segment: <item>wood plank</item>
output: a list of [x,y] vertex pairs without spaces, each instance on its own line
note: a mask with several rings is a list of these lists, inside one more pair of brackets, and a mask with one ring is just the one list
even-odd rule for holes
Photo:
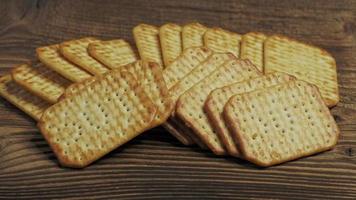
[[0,97],[0,199],[16,199],[20,197],[33,199],[48,198],[70,198],[74,199],[105,198],[136,199],[150,198],[193,199],[244,199],[249,198],[320,199],[324,198],[349,199],[356,199],[356,52],[356,2],[349,0],[335,1],[331,0],[297,1],[264,0],[218,1],[191,0],[171,1],[158,0],[154,1],[134,0],[112,1],[85,0],[72,1],[68,0],[38,1],[15,0],[0,2],[0,75],[5,74],[17,64],[35,59],[34,51],[36,47],[84,36],[93,36],[103,39],[122,38],[132,42],[131,28],[140,23],[147,23],[155,25],[171,22],[182,24],[196,20],[208,26],[218,26],[240,33],[252,31],[261,31],[269,34],[280,33],[325,48],[337,59],[341,101],[332,112],[341,129],[340,143],[331,151],[266,169],[258,168],[244,161],[232,158],[218,157],[205,150],[201,150],[197,147],[184,147],[161,128],[154,129],[116,150],[82,171],[59,167],[53,154],[36,128],[35,122]]

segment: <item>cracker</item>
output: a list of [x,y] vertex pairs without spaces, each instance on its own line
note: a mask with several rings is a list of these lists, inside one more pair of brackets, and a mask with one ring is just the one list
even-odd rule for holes
[[88,50],[89,54],[102,63],[108,67],[112,69],[115,69],[120,67],[134,62],[137,61],[137,57],[129,43],[128,44],[125,40],[119,39],[115,39],[117,40],[103,41],[96,42],[89,44]]
[[311,45],[305,44],[289,38],[275,35],[275,36],[270,37],[266,40],[264,48],[264,59],[265,64],[264,69],[266,73],[276,71],[284,72],[293,75],[299,79],[313,84],[317,86],[327,106],[331,107],[337,104],[339,100],[339,96],[337,78],[336,63],[333,57],[326,51]]
[[204,47],[199,47],[197,48],[191,48],[185,49],[181,55],[173,62],[165,68],[163,72],[163,76],[167,85],[168,89],[169,89],[182,79],[185,76],[193,69],[197,66],[209,56],[212,54],[212,51]]
[[264,76],[259,77],[242,82],[235,83],[224,87],[213,90],[209,95],[205,103],[204,108],[207,114],[209,120],[212,126],[226,148],[226,149],[230,155],[239,157],[240,153],[233,139],[230,134],[228,129],[225,124],[223,117],[223,110],[226,103],[228,102],[229,98],[235,95],[251,91],[268,87],[293,80],[295,80],[295,78],[286,74],[278,72],[274,72],[276,73],[267,74]]
[[45,66],[41,63],[38,63],[34,65],[27,64],[23,64],[19,66],[12,70],[12,77],[15,82],[26,89],[30,92],[42,98],[50,103],[54,103],[58,101],[59,97],[64,93],[65,89],[71,82],[64,78],[56,72]]
[[330,149],[337,143],[339,132],[338,128],[328,108],[324,103],[316,86],[310,84],[302,81],[292,81],[272,87],[234,96],[233,96],[226,105],[224,109],[224,115],[227,123],[233,135],[237,138],[243,157],[247,160],[260,166],[266,167],[313,154]]
[[225,30],[221,28],[210,28],[205,32],[204,37],[204,42],[205,46],[217,53],[231,53],[238,58],[240,55],[240,49],[241,35],[236,33]]
[[11,75],[6,75],[0,78],[0,95],[18,108],[23,111],[31,117],[36,120],[39,120],[43,113],[45,109],[47,109],[50,105],[49,103],[27,91],[27,90],[16,84],[12,79]]
[[163,67],[162,53],[161,52],[159,37],[159,29],[156,27],[151,25],[145,24],[140,24],[135,27],[134,26],[133,32],[134,38],[140,57],[142,60],[151,61],[158,63],[159,65]]
[[247,59],[251,61],[257,68],[259,70],[263,73],[263,47],[264,41],[268,38],[265,34],[257,32],[251,32],[246,34],[245,33],[242,37],[241,44],[241,56],[240,54],[241,59]]
[[217,155],[226,154],[221,142],[211,126],[203,108],[206,99],[210,92],[214,89],[252,78],[262,75],[249,61],[234,59],[233,60],[229,60],[222,65],[207,77],[186,92],[178,99],[176,107],[176,114],[188,127],[192,128],[202,141]]
[[98,76],[94,76],[89,78],[88,78],[80,82],[74,83],[67,87],[64,92],[62,96],[61,95],[61,99],[65,98],[74,94],[86,87],[92,83],[97,80]]
[[175,101],[184,93],[192,87],[197,83],[209,75],[221,65],[228,60],[232,59],[236,59],[235,58],[232,54],[226,53],[215,53],[211,55],[205,60],[198,65],[189,73],[184,77],[170,89],[170,92],[173,100]]
[[95,59],[89,55],[88,50],[87,50],[90,43],[101,41],[97,39],[92,37],[85,37],[87,38],[83,38],[75,40],[67,41],[60,44],[60,51],[65,58],[71,62],[77,65],[90,73],[94,75],[99,75],[104,73],[108,71],[109,69]]
[[183,49],[185,49],[193,47],[200,47],[204,46],[204,41],[203,39],[204,33],[209,29],[203,25],[199,23],[191,23],[184,26],[183,25],[182,32],[182,39]]
[[50,46],[40,47],[36,49],[36,52],[38,57],[41,62],[64,77],[74,82],[79,82],[87,78],[91,77],[91,75],[87,72],[75,65],[71,63],[62,56],[59,51],[59,45],[52,45]]
[[182,52],[182,39],[181,37],[182,27],[176,24],[170,23],[169,23],[160,27],[159,32],[160,43],[161,45],[164,64],[166,66],[173,62]]
[[131,73],[121,70],[113,70],[74,95],[64,99],[51,107],[45,111],[38,125],[42,133],[57,157],[62,166],[81,168],[86,166],[118,147],[132,139],[150,127],[156,111],[155,106],[149,98],[142,87],[136,81]]

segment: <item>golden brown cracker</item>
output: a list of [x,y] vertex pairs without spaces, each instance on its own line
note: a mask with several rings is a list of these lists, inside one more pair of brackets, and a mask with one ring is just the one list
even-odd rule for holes
[[159,35],[162,52],[163,57],[164,65],[167,66],[175,60],[182,52],[183,47],[182,46],[182,40],[181,36],[182,28],[180,25],[169,23],[160,27],[159,31]]
[[205,32],[204,37],[204,42],[205,46],[217,53],[231,53],[238,58],[239,58],[240,54],[240,49],[241,35],[221,28],[210,28]]
[[330,149],[336,144],[339,134],[338,128],[329,110],[323,101],[317,87],[308,83],[301,81],[291,81],[289,82],[253,92],[240,94],[232,97],[226,105],[224,109],[224,115],[231,132],[237,139],[244,158],[251,162],[264,167],[273,165],[313,154]]
[[265,34],[257,32],[251,32],[246,34],[245,33],[242,37],[241,44],[241,59],[247,59],[251,61],[257,68],[259,70],[263,73],[263,66],[264,60],[263,62],[264,48],[263,50],[264,41],[268,38]]
[[204,46],[204,42],[203,37],[208,28],[203,25],[199,23],[189,23],[191,24],[186,24],[182,29],[182,39],[183,49],[185,49],[193,47],[200,47]]

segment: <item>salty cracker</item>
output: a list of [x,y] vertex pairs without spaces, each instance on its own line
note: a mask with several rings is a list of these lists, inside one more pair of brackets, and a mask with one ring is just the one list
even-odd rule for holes
[[19,66],[12,70],[12,77],[15,82],[29,91],[34,94],[49,102],[49,103],[53,103],[57,102],[60,96],[64,93],[65,89],[71,82],[64,78],[56,72],[45,66],[41,63],[38,63],[34,65],[27,64],[23,64]]
[[66,98],[51,107],[45,111],[38,125],[42,133],[57,157],[62,166],[81,168],[86,166],[135,137],[151,126],[151,122],[154,118],[156,111],[155,106],[146,94],[144,90],[137,82],[131,73],[120,70],[113,70],[74,95]]
[[98,76],[94,76],[89,78],[88,78],[80,82],[74,83],[67,87],[64,92],[62,96],[61,95],[61,99],[65,98],[74,94],[86,87],[97,80],[98,78]]
[[71,81],[75,82],[79,82],[92,76],[87,72],[75,65],[71,63],[62,56],[59,51],[59,45],[49,45],[51,46],[40,47],[36,49],[36,52],[38,57],[41,62],[64,77]]
[[339,132],[338,128],[329,110],[323,101],[317,87],[303,81],[291,81],[273,87],[233,96],[226,105],[224,109],[224,115],[227,123],[233,135],[237,138],[240,148],[245,159],[260,166],[269,166],[306,156],[330,149],[337,143]]
[[180,96],[192,87],[197,83],[202,80],[206,77],[208,76],[221,65],[227,61],[227,60],[236,59],[236,57],[229,53],[215,53],[211,55],[205,60],[198,65],[190,72],[171,88],[170,91],[173,101],[177,101]]
[[120,67],[134,62],[137,61],[137,57],[129,43],[128,44],[125,40],[119,39],[115,39],[117,40],[102,41],[91,43],[89,44],[88,49],[89,54],[96,59],[102,63],[106,66],[112,69],[115,69]]
[[145,24],[140,24],[135,27],[134,26],[133,32],[134,38],[140,57],[142,60],[151,61],[158,63],[159,65],[163,67],[162,53],[161,52],[159,37],[159,29],[156,27],[151,25]]
[[165,67],[166,66],[173,62],[182,52],[182,39],[181,37],[182,27],[176,24],[170,23],[169,23],[160,27],[159,31],[160,45],[161,43],[162,54]]
[[101,41],[97,39],[92,37],[86,37],[80,39],[68,41],[64,42],[60,44],[60,51],[64,57],[70,61],[71,62],[77,65],[90,73],[94,75],[99,75],[104,73],[108,71],[109,69],[95,59],[89,55],[88,50],[87,50],[90,43]]
[[266,73],[274,71],[278,71],[287,73],[297,77],[299,79],[313,84],[317,86],[327,106],[331,107],[337,104],[339,100],[339,96],[337,78],[336,63],[333,57],[326,51],[316,47],[282,36],[275,35],[270,37],[265,41],[264,48],[264,70]]
[[263,72],[263,67],[264,63],[263,58],[263,52],[264,52],[263,48],[264,42],[267,38],[265,34],[257,32],[251,32],[246,34],[245,33],[242,37],[241,44],[241,50],[240,55],[241,59],[247,59],[251,61],[256,67],[256,68],[262,72]]
[[18,108],[23,111],[31,117],[36,120],[39,120],[42,115],[42,114],[50,105],[49,103],[38,97],[29,92],[25,89],[20,86],[13,81],[11,75],[6,75],[0,78],[0,95]]
[[209,95],[205,103],[204,109],[212,126],[226,148],[230,155],[236,156],[240,156],[240,153],[234,141],[234,140],[225,124],[223,116],[223,110],[226,103],[228,102],[229,98],[237,94],[248,92],[255,90],[264,88],[294,80],[296,78],[280,72],[274,72],[276,73],[267,74],[264,76],[259,77],[242,82],[235,83],[224,87],[213,90]]
[[195,48],[191,48],[185,49],[181,55],[174,61],[164,69],[163,74],[163,76],[167,85],[168,89],[169,89],[182,79],[185,76],[193,69],[197,66],[209,56],[212,54],[212,51],[207,48],[203,47],[199,47]]
[[205,46],[217,53],[227,53],[227,52],[231,53],[238,58],[240,55],[240,49],[241,35],[236,33],[225,30],[221,28],[210,28],[205,32],[204,37],[204,42]]
[[169,120],[162,124],[162,125],[167,131],[179,141],[183,144],[187,146],[193,145],[194,143],[194,142],[191,137],[190,137],[186,134],[180,129],[179,128],[176,124],[172,122],[168,119]]
[[182,39],[183,49],[186,49],[192,47],[200,47],[204,46],[204,41],[203,39],[204,33],[209,29],[203,25],[199,23],[191,23],[184,26],[183,25],[182,32]]
[[262,75],[249,61],[245,60],[234,59],[226,62],[207,77],[183,94],[178,100],[176,106],[176,114],[188,127],[192,128],[199,137],[215,154],[220,155],[225,153],[225,151],[220,140],[212,127],[204,111],[204,104],[207,97],[212,90],[234,83],[250,79]]

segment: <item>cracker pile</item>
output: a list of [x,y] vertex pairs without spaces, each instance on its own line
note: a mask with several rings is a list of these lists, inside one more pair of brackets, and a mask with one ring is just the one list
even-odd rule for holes
[[141,23],[132,29],[137,50],[124,40],[118,39],[105,41],[92,37],[87,37],[36,48],[38,61],[17,66],[11,73],[0,77],[0,95],[37,121],[39,129],[58,159],[60,164],[65,167],[82,168],[87,166],[144,132],[154,127],[162,126],[184,145],[197,145],[218,155],[228,155],[249,161],[259,166],[267,167],[331,149],[336,145],[339,135],[339,131],[329,109],[337,104],[339,99],[335,59],[323,49],[282,36],[253,32],[242,34],[216,27],[208,27],[198,23],[192,23],[184,25],[169,23],[159,27]]

